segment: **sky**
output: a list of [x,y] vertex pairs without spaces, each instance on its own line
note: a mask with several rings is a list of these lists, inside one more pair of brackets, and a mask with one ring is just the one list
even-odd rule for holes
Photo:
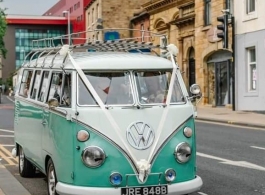
[[2,0],[4,1],[0,3],[0,7],[2,8],[6,8],[8,9],[4,12],[7,14],[16,15],[42,15],[51,7],[59,1],[60,0]]

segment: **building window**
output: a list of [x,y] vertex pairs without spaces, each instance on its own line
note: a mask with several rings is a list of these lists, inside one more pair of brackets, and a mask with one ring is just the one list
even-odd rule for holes
[[[165,36],[161,37],[160,38],[160,46],[162,47],[166,47],[167,45],[167,37]],[[165,49],[160,49],[160,53],[161,55],[165,55],[167,52],[167,50]]]
[[92,10],[92,14],[91,19],[92,17],[92,24],[94,21],[94,7]]
[[248,61],[247,59],[248,65],[247,63],[248,69],[248,85],[249,91],[254,91],[256,90],[257,82],[257,72],[256,55],[256,51],[255,47],[252,47],[247,49],[247,55]]
[[99,7],[98,3],[97,6],[97,15],[98,13],[97,17],[100,18]]
[[204,15],[205,20],[204,18],[205,27],[206,26],[211,24],[211,0],[205,0]]
[[145,33],[144,28],[144,24],[141,24],[141,41],[144,42]]
[[248,14],[252,12],[255,12],[255,6],[256,8],[255,4],[255,0],[246,0],[246,13]]
[[87,21],[87,25],[89,28],[90,22],[90,13],[88,13],[88,14],[87,18],[88,16]]

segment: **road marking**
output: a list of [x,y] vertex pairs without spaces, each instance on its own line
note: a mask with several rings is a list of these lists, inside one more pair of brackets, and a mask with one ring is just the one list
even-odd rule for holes
[[4,145],[2,144],[3,147],[15,147],[15,145]]
[[247,168],[263,171],[265,171],[265,167],[264,167],[254,164],[244,161],[234,161],[218,157],[202,153],[197,152],[197,156],[205,157],[206,158],[213,159],[218,161],[222,161],[220,163],[236,166]]
[[209,195],[202,192],[198,192],[198,194],[203,195]]
[[0,151],[0,155],[2,159],[4,159],[7,163],[8,161],[9,165],[15,165],[15,163],[11,160],[3,153]]
[[[2,147],[4,146],[0,144],[0,151],[1,153],[1,150],[9,156],[6,156],[6,158],[7,158],[12,157],[11,159],[18,163],[18,159],[17,158],[13,158],[11,153],[12,152],[10,152],[4,147]],[[2,156],[2,158],[6,159],[5,158],[5,156],[4,158],[1,154],[0,152],[0,156]]]
[[0,131],[5,132],[14,133],[14,131],[13,130],[1,129],[0,130]]
[[14,135],[0,135],[0,137],[14,137]]
[[249,146],[256,149],[258,149],[265,150],[265,148],[254,146]]

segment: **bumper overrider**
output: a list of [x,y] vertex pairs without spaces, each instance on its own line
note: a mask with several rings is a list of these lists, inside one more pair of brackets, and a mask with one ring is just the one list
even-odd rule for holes
[[[101,194],[108,195],[123,195],[121,194],[121,190],[119,187],[115,188],[92,187],[84,187],[71,185],[60,182],[58,182],[56,186],[56,190],[58,194],[63,195],[86,195],[90,194],[95,195],[103,195]],[[168,185],[168,195],[181,195],[199,191],[203,183],[201,178],[198,176],[196,176],[195,179],[184,182],[177,183],[171,184]]]

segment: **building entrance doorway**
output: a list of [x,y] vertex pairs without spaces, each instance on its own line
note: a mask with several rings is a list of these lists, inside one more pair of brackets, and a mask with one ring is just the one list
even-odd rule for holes
[[215,65],[215,98],[216,106],[223,106],[230,103],[230,92],[231,94],[230,87],[230,76],[229,65],[229,61],[224,61],[222,62],[216,62]]
[[207,85],[208,85],[206,93],[207,93],[208,103],[213,105],[214,106],[224,106],[228,104],[231,104],[232,100],[232,87],[231,66],[231,56],[232,58],[231,52],[225,51],[218,51],[208,57],[207,62]]

